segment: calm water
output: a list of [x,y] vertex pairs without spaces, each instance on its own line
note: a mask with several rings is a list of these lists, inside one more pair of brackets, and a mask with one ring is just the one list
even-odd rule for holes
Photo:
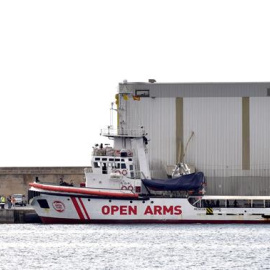
[[0,225],[0,269],[112,269],[234,269],[270,269],[270,226],[260,225],[43,225],[39,224],[9,225]]

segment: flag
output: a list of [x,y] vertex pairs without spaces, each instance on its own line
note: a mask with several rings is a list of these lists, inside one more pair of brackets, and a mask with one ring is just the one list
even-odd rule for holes
[[140,97],[138,96],[133,96],[133,100],[140,101]]

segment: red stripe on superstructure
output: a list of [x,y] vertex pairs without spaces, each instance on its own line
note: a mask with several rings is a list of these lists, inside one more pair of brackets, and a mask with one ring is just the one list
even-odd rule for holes
[[78,198],[81,205],[88,220],[89,219],[90,221],[90,218],[88,214],[84,204],[81,198],[80,197]]
[[78,214],[81,220],[84,220],[85,219],[83,214],[78,204],[78,202],[77,202],[75,197],[71,197],[71,199]]

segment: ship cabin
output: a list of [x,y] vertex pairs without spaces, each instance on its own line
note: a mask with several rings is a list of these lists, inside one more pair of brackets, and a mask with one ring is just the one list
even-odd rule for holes
[[92,160],[91,162],[93,174],[101,174],[105,175],[107,174],[111,176],[122,176],[133,179],[135,178],[135,173],[134,160],[132,151],[123,149],[119,150],[120,149],[115,149],[107,145],[103,148],[102,143],[100,146],[96,146],[93,151]]
[[190,204],[197,208],[270,208],[270,196],[214,196],[209,195],[205,196],[199,197],[194,196],[190,196],[188,200]]

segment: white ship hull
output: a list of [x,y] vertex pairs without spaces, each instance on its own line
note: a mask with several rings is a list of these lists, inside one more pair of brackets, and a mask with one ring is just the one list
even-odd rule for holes
[[229,208],[215,207],[195,207],[191,205],[187,198],[160,198],[154,197],[134,199],[93,197],[89,196],[74,194],[52,194],[46,193],[32,199],[32,204],[43,223],[72,223],[76,224],[85,223],[221,223],[270,223],[270,208],[251,208],[233,207]]

